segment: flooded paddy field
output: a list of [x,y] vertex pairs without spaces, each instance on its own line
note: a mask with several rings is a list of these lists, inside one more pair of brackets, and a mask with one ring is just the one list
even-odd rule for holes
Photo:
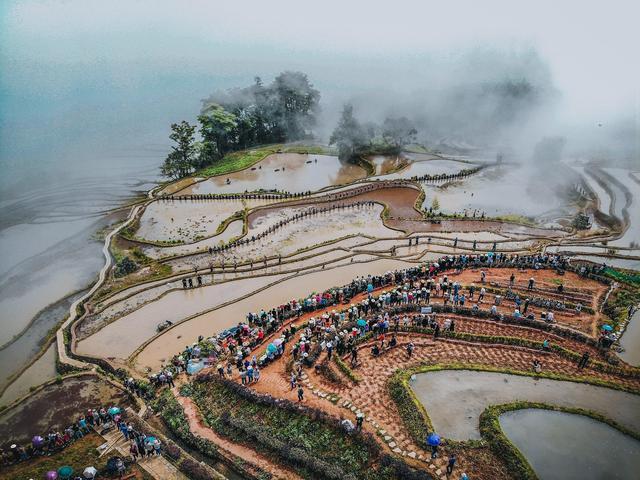
[[633,245],[640,248],[640,181],[634,176],[632,171],[618,168],[606,168],[604,171],[615,178],[622,183],[631,197],[631,201],[627,206],[629,224],[622,237],[611,242],[611,245],[622,247],[629,247]]
[[520,400],[545,403],[567,407],[577,407],[595,411],[635,431],[640,431],[640,418],[637,414],[640,409],[640,396],[621,391],[579,383],[489,372],[462,370],[445,370],[419,374],[411,386],[418,398],[427,410],[436,430],[445,437],[457,440],[481,439],[478,427],[478,419],[483,410],[490,405],[502,404]]
[[412,160],[409,165],[399,171],[379,176],[380,180],[408,179],[415,177],[420,177],[426,175],[433,175],[442,174],[449,175],[456,174],[463,170],[470,169],[476,167],[477,165],[451,160],[446,160],[435,157],[432,159],[416,160]]
[[[56,361],[57,355],[55,342],[52,342],[43,354],[23,371],[20,374],[4,391],[0,397],[0,406],[7,405],[16,400],[28,394],[31,388],[42,384],[55,378],[57,373],[56,368]],[[15,372],[20,371],[16,368],[27,363],[18,364],[9,364],[5,363],[2,365],[13,366]]]
[[191,243],[164,247],[144,245],[139,247],[145,255],[153,259],[157,259],[193,253],[195,251],[201,251],[227,243],[233,239],[240,237],[243,232],[243,224],[242,220],[234,220],[229,223],[223,232],[217,235]]
[[136,358],[136,368],[143,371],[147,368],[156,369],[186,345],[191,343],[200,335],[209,336],[238,323],[246,318],[247,313],[258,311],[262,308],[268,308],[282,304],[296,298],[301,298],[312,292],[319,292],[332,287],[344,285],[356,277],[369,274],[379,274],[399,268],[406,268],[412,264],[399,260],[377,260],[362,264],[348,263],[343,266],[300,275],[263,290],[256,294],[219,309],[196,317],[164,333],[145,347]]
[[172,291],[155,301],[147,304],[109,324],[92,335],[79,342],[77,349],[80,353],[104,358],[111,357],[126,358],[142,343],[157,333],[156,326],[161,323],[168,320],[174,323],[200,312],[207,310],[249,294],[283,278],[285,275],[274,275],[226,282],[187,290],[180,289]]
[[623,351],[618,354],[622,360],[634,366],[640,367],[640,309],[635,312],[627,326],[619,341]]
[[[382,237],[389,238],[401,234],[384,226],[380,218],[381,206],[375,205],[343,210],[340,217],[336,218],[331,212],[320,213],[285,225],[273,233],[252,242],[238,246],[227,252],[214,253],[210,255],[206,253],[170,260],[165,263],[172,266],[174,273],[182,271],[193,270],[194,266],[202,269],[209,268],[209,264],[220,265],[224,260],[227,266],[231,265],[235,260],[239,262],[246,261],[261,262],[265,257],[270,258],[292,254],[300,250],[348,236],[361,235],[372,237]],[[250,230],[248,237],[253,235]]]
[[86,374],[67,378],[60,383],[55,383],[44,388],[28,398],[18,406],[5,411],[0,416],[0,430],[5,433],[3,440],[3,447],[8,444],[29,442],[34,434],[44,435],[50,430],[62,430],[77,420],[80,412],[85,412],[90,408],[116,406],[124,408],[130,404],[130,400],[126,394],[109,383],[93,375]]
[[425,186],[426,195],[422,209],[430,209],[434,198],[438,199],[441,210],[446,213],[462,212],[466,211],[471,214],[475,209],[478,213],[485,212],[486,216],[495,217],[512,215],[534,218],[541,224],[554,222],[557,218],[572,214],[574,210],[561,195],[571,184],[570,178],[566,178],[561,181],[549,178],[547,169],[537,169],[530,165],[504,164],[485,168],[477,174],[462,180],[452,182],[436,187]]
[[169,241],[192,242],[201,238],[215,235],[222,222],[240,211],[275,202],[271,200],[251,199],[212,199],[210,200],[184,200],[156,201],[147,206],[139,221],[139,227],[136,233],[136,238],[152,241]]
[[541,480],[551,480],[559,478],[568,480],[629,479],[636,477],[640,467],[640,441],[633,438],[606,424],[585,416],[567,413],[537,409],[523,409],[502,414],[499,419],[500,425],[506,435],[523,454]]
[[183,189],[180,194],[238,193],[262,190],[275,190],[293,192],[315,191],[325,187],[350,183],[360,179],[364,179],[367,175],[365,169],[359,166],[342,162],[336,156],[288,153],[270,155],[252,167],[242,171],[210,178]]
[[85,292],[80,292],[65,298],[46,308],[37,314],[32,323],[26,331],[14,341],[4,346],[0,351],[0,363],[3,367],[0,376],[0,391],[6,386],[9,378],[17,373],[40,352],[44,340],[48,335],[53,327],[62,321],[68,314],[70,305]]

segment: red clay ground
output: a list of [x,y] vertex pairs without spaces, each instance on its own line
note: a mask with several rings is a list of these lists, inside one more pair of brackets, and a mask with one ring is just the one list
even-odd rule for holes
[[[431,336],[415,334],[398,334],[399,346],[374,359],[368,351],[372,344],[360,345],[360,360],[363,364],[356,371],[364,378],[357,385],[342,376],[342,384],[330,383],[312,368],[306,370],[302,380],[305,384],[305,403],[320,408],[337,417],[352,418],[358,409],[366,414],[365,429],[380,435],[380,441],[395,452],[404,455],[406,460],[439,476],[443,473],[446,465],[446,455],[433,462],[427,463],[428,453],[413,441],[404,426],[395,404],[387,393],[387,380],[397,369],[426,364],[459,363],[530,371],[533,359],[541,359],[543,371],[573,377],[588,376],[636,389],[640,388],[639,380],[601,373],[589,368],[579,371],[575,363],[553,353],[544,353],[521,347],[463,342],[446,339],[433,340]],[[568,272],[560,278],[553,270],[519,271],[511,269],[489,269],[486,283],[500,287],[507,286],[512,271],[516,276],[516,289],[522,290],[522,298],[526,297],[526,283],[531,276],[537,280],[533,295],[549,298],[558,298],[555,279],[561,278],[565,288],[564,298],[569,301],[579,301],[597,311],[599,300],[608,287]],[[531,328],[501,323],[496,321],[442,314],[438,316],[441,325],[444,318],[456,318],[456,331],[500,336],[517,337],[538,341],[546,340],[579,353],[588,350],[594,359],[600,356],[598,350],[581,342]],[[458,472],[466,471],[472,478],[481,479],[510,478],[503,464],[486,447],[478,449],[457,449],[458,461]],[[289,375],[286,370],[290,356],[287,352],[283,357],[263,368],[260,382],[250,387],[275,397],[297,400],[296,393],[289,387]],[[590,333],[594,333],[600,314],[591,315],[556,312],[556,322]],[[215,437],[214,433],[202,425],[197,411],[187,399],[179,399],[185,405],[192,428],[200,434]],[[457,276],[450,273],[448,277],[464,285],[473,283],[480,287],[480,271],[467,270]],[[239,455],[247,455],[246,448],[225,441],[225,447]],[[404,347],[411,340],[416,347],[413,357],[409,360]],[[320,316],[324,311],[316,311],[295,320],[299,325],[309,318]],[[514,302],[504,302],[500,309],[505,313],[513,313]],[[493,296],[487,294],[483,308],[493,304]],[[361,295],[353,299],[354,304],[365,297]],[[335,404],[329,401],[333,397],[340,398]],[[537,314],[539,310],[535,307],[529,308]],[[266,460],[255,457],[262,464]],[[440,303],[443,299],[437,298],[435,302]],[[325,358],[323,353],[318,362]]]

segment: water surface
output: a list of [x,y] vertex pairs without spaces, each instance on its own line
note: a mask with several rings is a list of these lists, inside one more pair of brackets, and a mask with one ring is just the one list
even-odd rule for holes
[[583,480],[630,479],[637,478],[640,471],[640,442],[608,425],[585,416],[538,409],[525,409],[505,413],[500,416],[500,424],[505,434],[523,454],[541,480]]

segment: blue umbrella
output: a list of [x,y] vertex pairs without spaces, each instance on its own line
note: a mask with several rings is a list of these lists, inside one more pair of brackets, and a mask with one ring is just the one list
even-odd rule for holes
[[155,442],[156,438],[152,436],[150,436],[146,438],[145,442],[149,444],[151,444]]
[[121,411],[122,410],[118,407],[115,407],[115,406],[108,409],[108,413],[111,415],[115,415],[120,413]]
[[74,471],[72,467],[68,466],[64,466],[58,469],[58,475],[61,480],[69,479],[73,474]]
[[357,325],[361,327],[364,327],[367,323],[364,319],[360,319],[357,321]]
[[277,347],[272,343],[270,343],[267,348],[267,350],[269,353],[273,353],[277,351]]
[[438,446],[440,443],[440,437],[436,433],[432,433],[428,435],[427,440],[427,444],[430,446]]
[[607,324],[603,325],[602,330],[607,331],[612,331],[613,329],[614,328],[610,325]]

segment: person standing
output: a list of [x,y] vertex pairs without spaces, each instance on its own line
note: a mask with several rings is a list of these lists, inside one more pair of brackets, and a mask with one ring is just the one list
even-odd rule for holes
[[130,453],[133,463],[137,462],[138,455],[139,453],[137,444],[135,440],[131,440],[130,449]]
[[299,403],[300,401],[301,403],[304,399],[304,392],[303,388],[301,384],[299,384],[298,387],[297,394]]
[[590,355],[588,351],[585,351],[580,359],[578,364],[578,368],[581,369],[586,367],[589,361],[590,357]]
[[455,454],[453,454],[449,457],[448,464],[446,470],[446,475],[451,475],[454,469],[457,459]]

